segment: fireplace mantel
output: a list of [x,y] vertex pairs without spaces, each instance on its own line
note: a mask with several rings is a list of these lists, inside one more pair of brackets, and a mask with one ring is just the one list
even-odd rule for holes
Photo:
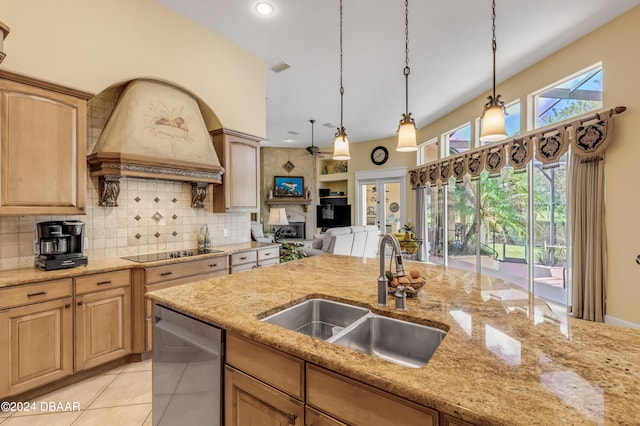
[[268,206],[296,205],[303,205],[303,211],[307,213],[308,206],[313,201],[309,198],[284,197],[273,197],[275,198],[266,199],[265,201]]

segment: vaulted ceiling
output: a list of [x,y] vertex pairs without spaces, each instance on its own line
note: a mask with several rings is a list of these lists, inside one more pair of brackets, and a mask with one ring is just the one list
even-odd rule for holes
[[[311,143],[310,119],[315,119],[315,144],[324,147],[331,145],[336,128],[340,123],[339,62],[339,0],[267,0],[275,9],[268,17],[257,14],[254,8],[258,0],[157,0],[263,59],[265,63],[267,121],[265,146],[305,147]],[[435,2],[411,0],[409,4],[409,107],[419,129],[490,89],[492,82],[491,19],[491,0],[451,0]],[[357,142],[393,136],[405,106],[403,69],[405,57],[404,2],[400,0],[343,0],[344,124],[350,141]],[[640,0],[498,0],[496,5],[497,67],[497,83],[508,78],[639,4]],[[279,73],[270,69],[283,62],[291,67]],[[483,108],[478,104],[478,115]]]

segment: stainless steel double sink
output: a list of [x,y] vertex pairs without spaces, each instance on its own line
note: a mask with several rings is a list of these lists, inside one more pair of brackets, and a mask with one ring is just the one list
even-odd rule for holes
[[418,368],[426,364],[446,335],[445,331],[441,329],[392,318],[376,314],[365,308],[320,298],[315,298],[304,301],[263,318],[262,321],[289,329],[373,356],[407,367]]

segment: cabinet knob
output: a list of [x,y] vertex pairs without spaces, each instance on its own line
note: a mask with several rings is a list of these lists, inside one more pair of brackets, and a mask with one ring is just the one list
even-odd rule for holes
[[80,306],[84,303],[82,301],[78,301],[77,304],[79,306]]
[[288,424],[295,425],[297,416],[293,414],[287,414]]
[[67,309],[70,308],[71,304],[65,304],[65,306],[63,306]]

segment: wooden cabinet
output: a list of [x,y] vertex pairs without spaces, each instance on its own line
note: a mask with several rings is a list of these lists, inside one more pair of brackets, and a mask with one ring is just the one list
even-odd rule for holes
[[120,358],[130,353],[132,345],[131,334],[131,289],[130,272],[126,270],[99,274],[76,278],[75,319],[75,370],[78,371],[94,367],[103,363]]
[[339,421],[327,415],[308,406],[305,406],[305,426],[347,426],[347,424]]
[[257,380],[229,366],[225,366],[225,426],[241,426],[245,425],[262,426],[280,426],[291,425],[302,426],[304,417],[304,403],[288,396]]
[[303,425],[304,413],[304,361],[248,339],[227,333],[225,379],[225,426],[248,425]]
[[310,426],[342,426],[346,424],[379,425],[430,425],[437,426],[439,422],[439,412],[304,361],[288,354],[246,338],[227,332],[225,387],[225,413],[227,426],[243,424],[298,424],[300,413],[304,408],[304,424]]
[[280,263],[279,256],[280,247],[275,245],[267,248],[254,249],[233,253],[230,257],[230,273],[236,273],[260,267],[264,267]]
[[12,287],[0,290],[0,398],[18,394],[73,374],[73,345],[72,298],[72,279],[64,279],[29,285]]
[[473,424],[454,417],[447,415],[448,414],[441,413],[440,422],[441,426],[474,426]]
[[0,77],[0,215],[30,215],[85,214],[86,175],[86,101],[90,95],[2,71]]
[[312,364],[307,364],[306,371],[306,401],[308,405],[324,412],[333,417],[349,424],[386,425],[425,425],[438,425],[439,412],[397,397],[389,393],[338,374]]
[[144,282],[141,286],[143,290],[138,301],[137,297],[135,303],[138,309],[143,312],[144,327],[136,327],[140,336],[134,336],[134,347],[136,351],[149,351],[153,349],[152,335],[153,319],[153,309],[152,302],[144,297],[144,293],[196,281],[227,275],[229,271],[229,264],[228,255],[208,258],[154,267],[145,268],[141,278]]
[[225,170],[221,185],[212,185],[209,205],[211,211],[220,213],[231,212],[258,212],[260,207],[259,192],[260,166],[259,138],[226,129],[219,129],[211,132],[214,146],[221,164]]

